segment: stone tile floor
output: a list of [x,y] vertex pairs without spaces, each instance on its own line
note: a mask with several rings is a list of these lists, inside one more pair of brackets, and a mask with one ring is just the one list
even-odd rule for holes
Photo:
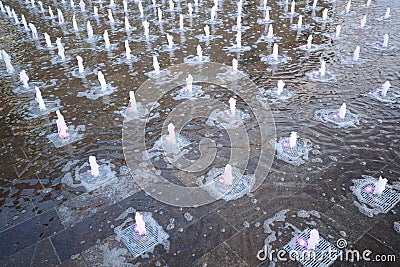
[[[52,207],[36,213],[35,204],[28,199],[24,205],[33,207],[10,223],[10,216],[16,216],[4,208],[1,213],[0,252],[0,266],[118,266],[121,262],[129,266],[209,266],[269,266],[269,260],[261,261],[256,256],[258,251],[263,248],[266,235],[263,225],[265,221],[279,211],[289,209],[285,222],[275,222],[274,227],[282,229],[272,247],[278,249],[285,245],[292,237],[288,224],[301,230],[311,226],[317,228],[322,236],[334,244],[344,231],[349,248],[372,251],[371,258],[375,255],[395,255],[398,262],[400,258],[400,235],[393,229],[393,223],[400,220],[400,209],[399,204],[387,214],[380,214],[371,218],[360,213],[353,203],[355,198],[348,189],[356,172],[349,176],[347,171],[341,172],[339,166],[332,166],[321,178],[309,183],[296,183],[296,175],[286,177],[285,183],[279,180],[279,168],[275,163],[266,181],[252,194],[230,202],[220,201],[196,208],[182,208],[169,206],[154,199],[138,189],[135,185],[128,196],[116,201],[104,201],[105,195],[93,199],[85,205],[92,205],[92,209],[80,213],[79,204],[74,212],[75,223],[69,223],[66,216],[60,213],[62,205],[75,205],[86,200],[79,197],[73,198],[62,204],[55,202]],[[149,257],[133,259],[122,242],[117,240],[113,229],[124,221],[115,219],[130,207],[142,211],[151,212],[153,217],[170,236],[170,248],[168,252],[161,246],[157,246]],[[374,172],[366,170],[362,172],[377,176],[382,175],[397,180],[400,172],[399,157],[387,161],[383,167]],[[399,266],[394,262],[359,262],[337,261],[332,266]],[[293,215],[300,210],[315,210],[319,212],[319,218],[302,218]],[[106,251],[116,251],[120,262],[107,259]],[[277,266],[300,266],[295,262],[277,262]],[[16,175],[10,166],[2,170],[4,175]],[[190,221],[184,218],[184,213],[189,213],[194,217]],[[167,229],[173,217],[175,227]],[[351,166],[345,166],[347,170],[351,170]],[[336,180],[331,177],[336,174]],[[103,202],[99,201],[103,196]]]

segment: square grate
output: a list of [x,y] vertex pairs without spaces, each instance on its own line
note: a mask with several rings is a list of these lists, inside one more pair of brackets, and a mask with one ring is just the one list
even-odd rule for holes
[[232,168],[232,172],[233,180],[232,186],[228,187],[219,182],[219,180],[224,172],[224,168],[215,168],[210,171],[207,178],[205,183],[200,186],[207,191],[211,196],[217,199],[223,199],[227,201],[237,199],[250,192],[250,190],[254,183],[254,177],[249,175],[242,175],[238,168]]
[[128,227],[121,232],[121,239],[131,254],[135,258],[145,253],[152,252],[155,246],[159,244],[164,244],[168,240],[169,236],[156,221],[152,218],[150,213],[142,213],[146,228],[147,234],[143,236],[140,236],[134,231],[136,224],[134,224]]
[[297,241],[300,237],[301,239],[308,240],[310,236],[311,229],[307,228],[301,233],[295,237],[286,245],[282,248],[286,251],[294,258],[305,267],[325,267],[331,265],[335,260],[341,253],[341,251],[322,237],[319,238],[319,242],[315,249],[315,256],[307,257],[308,253],[304,252],[308,250],[300,246]]
[[351,187],[353,194],[355,194],[360,202],[368,205],[373,208],[382,213],[386,213],[392,209],[400,200],[400,193],[395,190],[389,185],[387,185],[381,195],[376,195],[372,193],[367,193],[371,190],[367,190],[367,188],[374,190],[375,186],[376,179],[372,177],[368,176],[362,176],[366,179],[353,180],[354,186]]
[[367,184],[362,186],[360,194],[363,199],[363,203],[367,204],[374,208],[378,209],[381,213],[386,213],[392,209],[400,200],[400,193],[396,192],[395,190],[391,189],[386,186],[385,190],[383,191],[381,195],[376,195],[369,193],[366,192],[366,187],[370,186],[374,187],[374,184]]

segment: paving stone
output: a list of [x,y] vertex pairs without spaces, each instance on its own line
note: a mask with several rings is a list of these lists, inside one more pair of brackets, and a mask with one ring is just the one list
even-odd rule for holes
[[227,239],[235,233],[235,229],[219,216],[215,214],[210,214],[192,224],[185,230],[181,233],[177,232],[170,236],[171,247],[169,252],[164,254],[162,257],[169,266],[191,266],[195,261]]
[[41,240],[54,234],[59,232],[64,229],[63,225],[61,223],[55,210],[54,209],[40,215],[34,217],[24,222],[6,230],[0,233],[0,259],[3,259],[14,254],[15,253],[24,249]]
[[122,213],[121,208],[117,205],[113,205],[83,220],[72,227],[69,227],[62,231],[51,237],[51,240],[62,262],[70,259],[74,255],[78,254],[94,245],[99,239],[100,241],[109,236],[114,232],[111,226],[119,222],[114,220]]
[[192,266],[196,267],[211,266],[219,266],[224,267],[233,266],[242,267],[246,267],[248,266],[246,262],[245,262],[237,255],[227,246],[223,243],[220,244],[220,245],[211,251],[207,253],[202,257],[195,262]]

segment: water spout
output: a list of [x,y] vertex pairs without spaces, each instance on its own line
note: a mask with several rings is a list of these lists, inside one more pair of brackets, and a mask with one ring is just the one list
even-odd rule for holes
[[105,48],[108,49],[109,49],[111,45],[110,42],[108,34],[108,32],[109,31],[105,30],[103,36],[105,43]]
[[387,33],[386,35],[385,33],[383,42],[382,46],[385,48],[389,47],[388,46],[389,39],[389,35]]
[[140,14],[140,18],[143,18],[144,17],[143,6],[141,2],[142,1],[139,1],[138,6],[138,7]]
[[32,32],[32,38],[34,39],[38,39],[37,29],[36,28],[34,24],[30,23],[29,22],[29,26]]
[[217,8],[214,6],[211,8],[211,21],[215,21],[216,11]]
[[338,114],[338,115],[340,119],[344,119],[346,115],[346,103],[343,103],[339,109]]
[[269,22],[270,20],[270,14],[268,9],[266,9],[265,12],[264,20],[265,22]]
[[107,84],[105,80],[104,76],[101,71],[98,71],[98,79],[101,85],[101,89],[102,91],[106,91],[107,89]]
[[99,16],[98,11],[98,9],[95,5],[93,8],[93,14],[94,12],[93,16],[96,18],[100,17]]
[[51,42],[50,37],[47,33],[46,33],[44,33],[45,41],[48,48],[54,47],[53,46]]
[[198,61],[201,62],[203,58],[202,54],[203,55],[201,46],[199,45],[197,45],[197,53]]
[[241,48],[241,33],[239,30],[236,35],[236,48]]
[[297,26],[297,29],[300,30],[302,26],[302,20],[303,16],[301,15],[299,15]]
[[295,8],[296,4],[294,0],[293,0],[291,5],[291,9],[290,13],[292,16],[295,12]]
[[175,130],[175,126],[171,123],[169,123],[168,126],[168,135],[166,137],[166,141],[165,139],[166,144],[176,145],[176,139]]
[[142,236],[147,234],[147,231],[145,227],[145,223],[143,219],[143,215],[142,215],[138,212],[136,212],[135,217],[136,226],[135,228],[135,232],[138,233],[139,236]]
[[142,24],[144,28],[144,33],[147,40],[149,37],[149,22],[145,21],[143,21]]
[[160,72],[160,67],[158,61],[157,56],[153,55],[153,64],[154,72],[157,76]]
[[36,96],[35,100],[38,102],[39,108],[42,111],[46,110],[46,107],[44,101],[42,97],[41,92],[38,87],[35,86]]
[[235,117],[236,115],[236,100],[234,98],[230,98],[229,101],[230,109],[230,113],[231,117]]
[[130,104],[130,111],[135,112],[133,113],[137,113],[138,109],[137,110],[137,105],[135,96],[134,91],[130,91],[129,93],[130,101],[129,100]]
[[21,20],[24,27],[24,30],[27,31],[29,30],[29,28],[24,15],[22,13],[21,18]]
[[388,81],[387,81],[382,85],[382,89],[381,94],[384,98],[386,96],[388,91],[391,86],[391,83]]
[[78,31],[77,21],[76,20],[75,16],[74,14],[72,19],[73,27],[74,31]]
[[64,24],[65,21],[64,20],[63,14],[61,10],[59,9],[57,9],[58,18],[59,24]]
[[29,77],[27,75],[25,70],[22,70],[20,73],[20,80],[23,84],[24,89],[25,88],[29,88],[29,83],[28,85]]
[[242,25],[241,22],[241,18],[240,14],[237,18],[237,30],[239,31],[240,30]]
[[126,0],[124,0],[122,1],[123,5],[123,8],[125,13],[129,12],[128,11],[128,5]]
[[193,82],[193,78],[191,74],[188,74],[188,77],[186,79],[186,88],[189,93],[193,92],[192,91],[193,85],[192,86]]
[[192,17],[193,11],[192,3],[188,3],[188,13],[190,17]]
[[367,17],[365,14],[362,19],[361,18],[359,28],[362,29],[364,28],[366,24]]
[[126,32],[129,32],[130,28],[130,26],[129,21],[127,16],[126,15],[124,20],[125,22],[125,28]]
[[161,23],[162,21],[162,11],[159,7],[157,11],[158,13],[158,22]]
[[49,8],[49,16],[50,18],[54,18],[54,16],[55,18],[54,13],[52,9],[50,5]]
[[307,49],[311,49],[312,45],[313,36],[311,35],[310,35],[307,40],[307,46],[306,44]]
[[238,71],[238,61],[235,57],[232,61],[232,70],[233,74],[236,74]]
[[382,179],[381,175],[376,183],[375,181],[375,185],[374,194],[381,195],[383,192],[385,188],[387,183],[387,179],[386,178]]
[[60,37],[56,39],[56,42],[58,50],[58,54],[64,62],[65,59],[65,56],[64,52],[65,50],[61,42],[61,37]]
[[322,18],[323,21],[327,21],[328,17],[328,10],[326,7],[323,11]]
[[312,9],[316,9],[317,4],[318,0],[314,0],[313,2]]
[[307,241],[307,250],[315,250],[315,247],[318,245],[319,241],[319,234],[318,230],[314,229],[310,231],[310,237]]
[[172,49],[174,44],[173,41],[173,36],[168,33],[167,33],[166,37],[168,42],[168,48],[171,49]]
[[351,0],[349,0],[347,3],[345,10],[346,13],[349,13],[350,12],[351,4]]
[[79,4],[81,12],[85,12],[85,7],[86,5],[83,0],[80,0],[80,3]]
[[108,9],[108,17],[110,24],[114,24],[115,22],[114,18],[113,17],[112,10],[110,9]]
[[360,46],[357,46],[354,51],[353,56],[353,61],[357,61],[359,60],[360,50]]
[[131,50],[129,46],[129,41],[127,40],[125,40],[125,45],[126,55],[126,59],[129,60],[131,59]]
[[89,161],[91,170],[89,171],[92,176],[97,177],[99,176],[99,165],[97,164],[96,157],[94,156],[89,156]]
[[180,14],[180,19],[179,23],[180,27],[179,25],[180,29],[180,30],[184,30],[184,25],[183,16],[184,15]]
[[292,150],[296,145],[297,143],[297,132],[292,131],[290,136],[289,139],[289,145]]
[[70,136],[67,131],[68,131],[68,127],[65,122],[63,115],[61,114],[59,110],[56,111],[57,116],[57,120],[56,120],[58,131],[58,135],[59,133],[60,138],[64,139]]
[[268,39],[272,39],[273,37],[273,28],[272,24],[268,26],[270,27],[269,28],[267,36]]
[[93,29],[89,20],[87,22],[87,31],[88,37],[89,39],[93,38]]
[[76,56],[76,57],[78,64],[78,72],[80,73],[84,73],[84,71],[83,60],[81,56]]
[[336,28],[335,36],[337,39],[340,35],[341,29],[341,25],[337,25]]
[[224,171],[222,175],[222,180],[223,184],[227,186],[231,186],[233,182],[232,168],[230,164],[227,164],[225,167]]
[[277,61],[278,59],[278,44],[275,43],[273,47],[273,52],[271,56],[272,56],[273,60]]
[[209,39],[210,33],[210,28],[207,24],[204,28],[205,36],[206,39]]
[[277,86],[277,90],[276,94],[279,95],[281,95],[282,91],[283,93],[283,89],[285,85],[285,84],[282,80],[278,80]]
[[384,17],[383,15],[383,19],[388,19],[390,16],[390,12],[391,10],[389,6],[386,11]]

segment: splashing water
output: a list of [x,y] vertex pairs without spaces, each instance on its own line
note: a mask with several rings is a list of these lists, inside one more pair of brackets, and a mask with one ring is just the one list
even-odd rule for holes
[[46,109],[46,107],[44,101],[42,97],[41,92],[39,88],[35,86],[36,96],[35,100],[38,102],[39,108],[41,111],[45,111]]
[[105,48],[108,49],[111,47],[110,41],[109,38],[108,32],[109,31],[105,30],[103,36],[105,43]]
[[25,70],[22,70],[19,75],[20,76],[20,80],[23,84],[23,87],[27,89],[28,87],[29,89],[29,85],[28,83],[29,79],[28,75],[27,75]]
[[78,72],[80,73],[84,73],[84,71],[83,60],[81,56],[76,56],[76,57],[78,64]]
[[60,137],[60,138],[64,139],[68,137],[69,137],[68,130],[68,126],[66,124],[63,116],[59,110],[56,111],[57,116],[57,120],[56,121],[58,129],[58,134]]
[[89,171],[92,176],[97,177],[99,176],[99,165],[97,164],[96,157],[94,156],[89,156],[90,171]]
[[94,34],[93,33],[93,29],[89,20],[87,22],[87,34],[89,39],[92,39]]
[[107,84],[105,80],[105,78],[102,72],[100,71],[98,71],[98,79],[100,83],[101,87],[102,92],[103,91],[106,91],[107,89]]

